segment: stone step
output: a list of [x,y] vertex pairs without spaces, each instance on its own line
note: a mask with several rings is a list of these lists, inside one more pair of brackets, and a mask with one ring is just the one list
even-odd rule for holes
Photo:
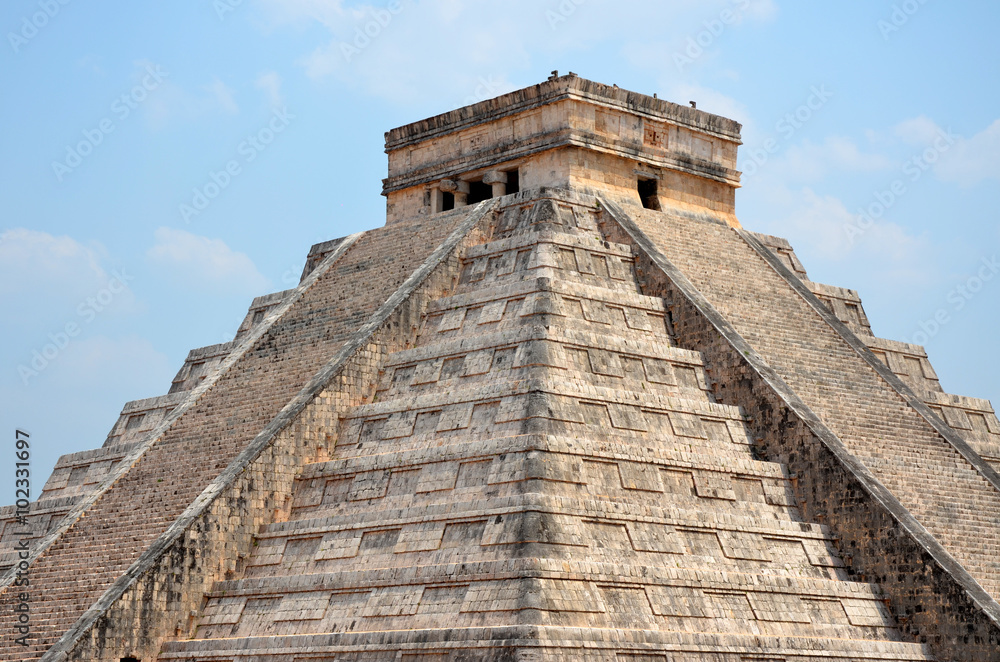
[[[743,416],[738,408],[701,399],[672,396],[648,391],[616,389],[590,385],[561,377],[546,377],[544,370],[538,370],[535,377],[518,380],[497,380],[450,392],[432,391],[408,397],[397,397],[354,407],[343,420],[349,421],[343,443],[355,443],[365,420],[397,416],[390,423],[393,435],[413,434],[409,422],[422,410],[439,410],[449,418],[439,427],[439,431],[468,427],[467,416],[459,417],[455,409],[461,409],[470,414],[474,404],[495,401],[501,403],[493,422],[500,423],[534,417],[551,418],[568,422],[594,424],[592,417],[581,409],[581,402],[593,403],[593,407],[604,407],[606,427],[644,432],[667,420],[656,417],[671,412],[677,414],[678,423],[672,426],[674,430],[684,430],[684,423],[680,422],[684,415],[743,422]],[[704,436],[676,432],[682,436]],[[444,427],[453,423],[457,427]]]
[[870,324],[861,302],[860,296],[855,290],[803,280],[804,284],[836,315],[838,319],[846,325],[859,336],[869,338],[873,336]]
[[[326,480],[371,471],[399,470],[410,471],[429,464],[465,462],[489,462],[491,466],[502,466],[507,460],[502,455],[532,452],[551,455],[553,459],[578,464],[585,460],[600,462],[623,462],[629,464],[705,470],[772,479],[786,479],[785,471],[780,464],[756,460],[739,439],[707,439],[698,445],[672,444],[639,445],[631,438],[605,434],[589,437],[527,434],[469,442],[461,437],[448,444],[418,447],[398,452],[347,457],[306,465],[295,480],[300,484],[322,478]],[[586,476],[580,466],[571,470],[575,475],[574,482],[585,482]],[[729,446],[720,446],[720,441],[726,442]],[[729,448],[741,452],[728,453]],[[715,447],[716,453],[708,452]]]
[[[124,406],[117,420],[110,431],[103,445],[105,448],[136,443],[163,422],[166,417],[180,404],[186,399],[190,393],[184,390],[176,390],[170,394],[127,402]],[[231,348],[226,350],[225,355],[230,352]]]
[[[763,508],[723,508],[709,502],[693,503],[691,499],[638,502],[612,501],[585,494],[561,495],[535,493],[480,496],[466,492],[448,500],[437,499],[410,504],[398,500],[372,505],[360,518],[356,511],[272,524],[258,534],[255,552],[247,561],[247,567],[301,565],[293,570],[277,568],[264,574],[310,573],[326,569],[332,560],[372,568],[410,562],[393,555],[430,551],[422,561],[446,559],[465,562],[509,553],[493,546],[535,543],[545,546],[537,555],[595,560],[610,555],[610,562],[648,552],[650,566],[710,568],[725,564],[740,564],[771,573],[798,573],[811,567],[842,568],[841,560],[829,550],[830,534],[819,525],[776,518],[780,514]],[[388,555],[378,567],[372,557],[378,554]]]
[[560,228],[562,229],[543,228],[536,231],[523,232],[470,247],[462,257],[463,262],[474,262],[485,257],[491,257],[527,248],[533,250],[542,245],[554,245],[571,250],[582,249],[596,254],[619,257],[631,262],[633,254],[630,245],[606,241],[596,230]]
[[1000,470],[1000,423],[992,406],[988,400],[939,392],[927,391],[920,394],[925,404],[972,447],[977,453],[996,468]]
[[917,393],[923,395],[927,393],[938,393],[942,391],[938,377],[928,358],[926,351],[922,346],[868,335],[859,335],[861,339],[878,358],[889,367],[892,372]]
[[408,629],[383,632],[374,643],[367,632],[346,632],[290,636],[265,636],[166,642],[159,660],[197,659],[206,662],[242,662],[251,660],[291,662],[304,656],[371,662],[409,661],[418,662],[455,662],[486,650],[515,659],[515,650],[526,658],[545,662],[666,662],[667,656],[694,659],[792,660],[796,662],[863,661],[917,662],[933,659],[925,645],[887,640],[723,634],[646,629],[626,624],[618,628],[565,627],[532,624],[528,625],[432,629]]
[[594,233],[584,234],[542,232],[515,236],[473,248],[463,262],[463,270],[460,280],[460,290],[467,290],[484,280],[494,284],[522,280],[540,275],[616,290],[635,291],[636,287],[632,254],[628,247],[605,242],[597,238]]
[[[609,315],[600,309],[610,303],[621,309],[633,309],[651,316],[663,316],[666,310],[662,299],[639,294],[633,285],[630,292],[577,283],[560,278],[556,274],[538,275],[528,279],[501,284],[483,286],[470,291],[445,297],[434,302],[428,308],[428,320],[433,321],[439,315],[450,314],[443,329],[439,321],[431,326],[437,330],[451,330],[456,327],[446,328],[456,323],[459,309],[479,308],[493,303],[493,308],[500,308],[497,302],[518,299],[526,300],[518,307],[522,317],[545,312],[529,306],[542,297],[548,301],[553,301],[554,314],[566,314],[561,308],[562,300],[586,301],[584,313],[588,313],[593,307],[592,321],[602,322]],[[482,311],[484,315],[476,319],[479,324],[488,323],[501,311],[492,309]],[[510,305],[505,303],[504,310],[509,314]]]
[[137,441],[95,449],[61,456],[43,489],[40,499],[47,499],[82,495],[93,489],[112,471],[115,466],[137,446]]
[[682,448],[686,443],[700,444],[699,440],[710,439],[741,446],[746,435],[739,409],[714,403],[662,395],[650,392],[633,392],[595,387],[581,393],[580,385],[569,382],[541,384],[531,379],[504,385],[499,380],[475,387],[448,392],[430,392],[407,399],[401,398],[355,407],[343,420],[335,442],[338,457],[392,453],[429,444],[439,446],[464,435],[477,434],[504,437],[533,432],[543,432],[577,437],[592,435],[599,429],[602,435],[630,435],[648,444],[678,443]]
[[[596,333],[590,328],[583,328],[558,318],[548,325],[537,322],[530,322],[506,331],[450,338],[393,353],[386,362],[385,369],[387,373],[400,367],[412,365],[435,359],[460,357],[477,352],[519,345],[532,341],[546,341],[562,345],[588,349],[598,348],[618,354],[623,357],[656,359],[695,368],[704,368],[700,354],[651,339],[644,334],[624,338],[621,334]],[[565,362],[546,365],[565,368],[571,367],[569,363]],[[614,347],[608,347],[609,337],[614,339]],[[524,363],[513,363],[513,367],[520,367]],[[482,366],[476,366],[489,370],[489,364]]]
[[[717,618],[723,614],[712,614],[709,596],[723,594],[748,598],[752,602],[785,603],[785,609],[799,618],[774,619],[810,623],[802,598],[837,602],[836,607],[869,611],[869,621],[851,623],[889,629],[892,618],[884,612],[883,597],[874,585],[815,577],[792,577],[740,571],[729,568],[641,568],[623,560],[563,561],[556,559],[523,558],[511,561],[495,560],[462,563],[426,564],[409,569],[389,568],[326,572],[219,582],[208,595],[201,625],[210,625],[222,621],[237,622],[246,601],[284,599],[302,606],[308,601],[340,618],[399,615],[387,613],[371,613],[382,597],[392,596],[417,613],[422,597],[438,588],[466,589],[452,596],[450,613],[457,619],[461,613],[515,611],[544,608],[546,602],[563,600],[567,594],[575,593],[582,604],[564,610],[608,615],[613,610],[601,590],[606,587],[634,591],[638,600],[626,607],[637,615],[654,605],[658,616]],[[331,596],[353,594],[353,605],[331,600]],[[272,617],[283,610],[274,604],[269,611]],[[349,607],[362,608],[360,614]]]
[[[713,401],[703,367],[686,356],[675,357],[668,351],[661,351],[631,343],[600,343],[595,337],[590,346],[557,340],[544,339],[504,342],[504,334],[495,334],[494,345],[447,354],[445,349],[432,346],[422,347],[419,355],[429,357],[422,360],[397,359],[382,372],[377,389],[377,400],[381,402],[424,395],[437,391],[469,390],[496,380],[511,381],[527,380],[535,377],[590,384],[598,388],[654,392],[664,396]],[[582,343],[578,335],[572,342]],[[548,333],[542,326],[540,336]]]

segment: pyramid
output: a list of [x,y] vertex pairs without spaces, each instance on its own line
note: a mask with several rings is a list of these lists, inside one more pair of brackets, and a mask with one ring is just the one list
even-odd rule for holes
[[311,247],[299,287],[255,299],[233,341],[192,351],[165,396],[127,403],[102,448],[63,456],[26,517],[13,506],[2,509],[0,659],[238,662],[555,662],[794,662],[844,660],[1000,660],[1000,423],[988,401],[943,393],[923,347],[875,337],[857,292],[811,281],[788,241],[742,229],[734,210],[740,125],[731,120],[570,75],[389,131],[386,226]]

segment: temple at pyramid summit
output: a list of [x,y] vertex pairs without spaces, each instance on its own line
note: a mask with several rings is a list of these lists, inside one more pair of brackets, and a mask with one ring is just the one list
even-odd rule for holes
[[811,281],[788,241],[742,228],[735,209],[740,124],[724,117],[569,75],[388,131],[385,226],[312,246],[298,287],[255,298],[233,341],[192,350],[164,396],[128,402],[102,446],[63,456],[26,517],[13,505],[0,510],[0,660],[135,662],[672,662],[1000,661],[1000,423],[988,401],[944,392],[923,347],[875,336],[857,291]]

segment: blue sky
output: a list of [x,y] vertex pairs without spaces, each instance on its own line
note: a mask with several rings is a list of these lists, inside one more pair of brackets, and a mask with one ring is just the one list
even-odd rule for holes
[[[163,394],[189,349],[231,339],[252,297],[294,286],[310,244],[383,224],[384,132],[395,126],[541,81],[555,68],[732,117],[745,124],[737,212],[745,227],[790,238],[813,280],[858,289],[877,335],[925,343],[947,391],[1000,401],[999,278],[1000,81],[1000,5],[983,1],[908,0],[824,3],[771,0],[704,0],[696,2],[561,0],[349,2],[342,0],[202,0],[180,3],[90,3],[68,0],[9,0],[0,7],[0,81],[7,101],[0,106],[0,294],[3,304],[0,429],[26,428],[36,438],[36,485],[61,454],[100,446],[126,400]],[[37,371],[31,361],[49,343],[65,344]]]

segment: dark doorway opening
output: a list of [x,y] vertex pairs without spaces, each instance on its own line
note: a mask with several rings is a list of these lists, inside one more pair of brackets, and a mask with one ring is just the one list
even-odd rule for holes
[[660,206],[657,194],[658,181],[654,179],[639,179],[637,188],[643,207],[648,209],[659,210]]
[[507,176],[506,193],[511,194],[519,192],[519,171],[517,170],[507,171]]
[[455,201],[454,194],[450,192],[443,192],[442,207],[442,211],[447,211],[455,209]]
[[468,204],[471,205],[492,198],[492,186],[481,181],[471,181],[469,184],[469,192],[467,200]]

